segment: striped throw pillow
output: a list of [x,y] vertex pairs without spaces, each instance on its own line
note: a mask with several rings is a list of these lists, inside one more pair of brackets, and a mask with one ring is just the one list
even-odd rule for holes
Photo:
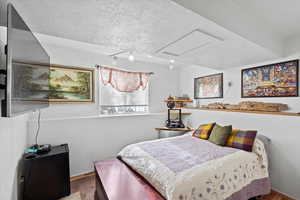
[[193,136],[196,137],[203,139],[206,139],[206,141],[209,137],[213,128],[216,123],[208,123],[210,124],[205,124],[201,125],[193,132]]
[[227,141],[227,146],[230,147],[239,149],[244,150],[250,152],[252,152],[253,145],[257,134],[257,131],[251,130],[246,130],[248,131],[243,130],[233,129]]

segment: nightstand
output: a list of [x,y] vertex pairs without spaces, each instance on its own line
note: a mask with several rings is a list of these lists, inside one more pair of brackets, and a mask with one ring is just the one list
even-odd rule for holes
[[37,199],[41,200],[58,199],[70,195],[70,180],[69,157],[69,148],[67,144],[63,144],[56,146],[52,146],[51,151],[43,154],[31,153],[27,153],[23,155],[22,164],[23,168],[20,172],[22,179],[22,190],[23,200],[30,200]]
[[160,128],[156,128],[154,129],[158,131],[158,137],[159,139],[163,138],[167,138],[172,137],[184,135],[186,133],[190,131],[193,131],[194,129],[189,127],[183,128],[174,128],[162,127]]

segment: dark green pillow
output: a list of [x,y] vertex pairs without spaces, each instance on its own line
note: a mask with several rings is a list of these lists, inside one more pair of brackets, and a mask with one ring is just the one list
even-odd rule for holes
[[230,135],[232,131],[232,127],[231,125],[223,127],[217,124],[216,124],[213,129],[209,138],[209,141],[213,143],[218,145],[225,146],[228,138]]

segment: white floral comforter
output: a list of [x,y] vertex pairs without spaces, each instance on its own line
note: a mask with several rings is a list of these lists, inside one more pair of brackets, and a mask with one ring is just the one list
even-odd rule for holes
[[[127,146],[119,154],[120,158],[129,165],[142,176],[164,196],[167,200],[197,200],[195,199],[208,200],[237,199],[240,200],[252,197],[251,195],[262,195],[259,193],[267,193],[270,189],[267,155],[262,141],[256,139],[252,153],[227,147],[218,146],[209,142],[209,141],[196,138],[189,134],[184,136],[144,142]],[[257,185],[263,183],[262,185]]]

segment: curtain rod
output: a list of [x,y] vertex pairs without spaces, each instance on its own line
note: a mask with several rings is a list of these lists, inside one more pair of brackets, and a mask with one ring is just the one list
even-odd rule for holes
[[[149,73],[150,75],[154,75],[156,73],[152,72],[142,72],[145,73]],[[117,68],[115,69],[122,71],[127,71],[122,69]],[[100,68],[101,66],[96,64],[95,67]],[[103,67],[105,67],[104,65]]]

